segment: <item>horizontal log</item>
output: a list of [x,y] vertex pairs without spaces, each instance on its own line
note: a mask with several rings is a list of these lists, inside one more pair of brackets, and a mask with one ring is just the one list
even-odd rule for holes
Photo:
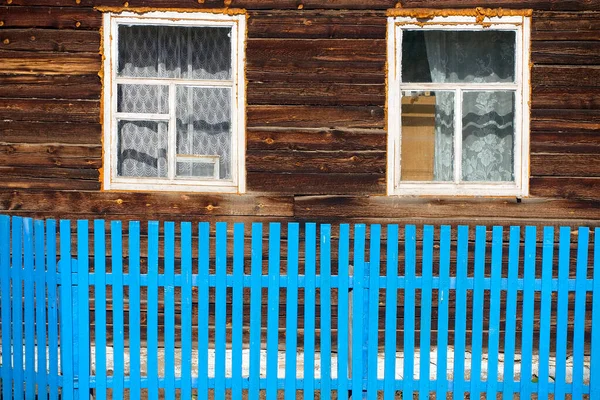
[[32,74],[36,75],[40,74],[53,75],[91,75],[96,74],[100,71],[101,65],[101,55],[94,53],[61,53],[12,51],[0,50],[0,74]]
[[[576,177],[600,177],[600,153],[590,154],[560,154],[536,153],[530,155],[530,170],[531,176],[553,176]],[[597,141],[600,142],[600,137]]]
[[[523,199],[520,203],[514,200],[489,198],[483,199],[446,199],[442,200],[420,199],[378,196],[364,197],[319,196],[308,196],[295,198],[294,213],[297,218],[314,220],[323,217],[338,215],[349,217],[378,218],[472,218],[476,216],[481,222],[489,218],[521,218],[525,220],[529,218],[568,219],[592,219],[600,217],[600,205],[596,202],[560,200],[532,199]],[[543,196],[543,194],[536,193],[531,195]],[[596,194],[600,192],[596,187]]]
[[531,45],[531,59],[534,64],[564,64],[571,65],[575,64],[582,65],[595,65],[600,64],[600,41],[533,41]]
[[532,28],[532,40],[552,40],[557,41],[574,40],[600,40],[600,13],[596,12],[549,12],[539,11],[533,13]]
[[341,173],[311,174],[292,173],[286,174],[255,172],[247,172],[247,182],[248,190],[252,192],[275,192],[281,195],[286,194],[304,195],[307,194],[328,194],[332,193],[341,194],[381,194],[385,193],[385,176],[381,174],[345,174]]
[[548,10],[596,10],[600,9],[600,0],[589,0],[584,2],[577,0],[529,0],[525,2],[513,0],[495,0],[491,1],[485,0],[474,0],[470,1],[462,0],[437,0],[433,3],[429,0],[401,0],[401,4],[403,8],[416,7],[431,7],[435,4],[435,8],[471,8],[475,7],[502,8]]
[[239,216],[249,215],[256,216],[292,216],[292,198],[283,196],[221,195],[213,195],[186,193],[142,193],[120,192],[97,192],[89,191],[71,192],[49,191],[0,191],[0,210],[7,212],[14,210],[27,210],[51,213],[58,215],[62,213],[95,213],[99,216],[105,215],[118,216],[130,216],[150,211],[155,215],[168,215],[172,214],[185,215],[195,218],[201,215],[208,216],[234,215]]
[[100,118],[100,105],[99,101],[93,100],[66,100],[44,99],[28,99],[15,98],[11,99],[4,99],[0,104],[0,119],[28,121],[67,122],[83,122],[88,123],[99,122]]
[[600,87],[600,66],[558,65],[534,65],[531,73],[532,87],[534,91],[541,86],[566,87],[570,88],[577,87],[595,88]]
[[351,63],[337,62],[319,63],[307,62],[299,59],[287,65],[269,65],[268,69],[255,66],[247,65],[246,71],[246,75],[248,82],[268,81],[273,82],[302,83],[333,82],[331,83],[370,84],[381,85],[385,83],[385,66],[383,62],[378,64],[370,63]]
[[15,121],[7,120],[0,120],[0,132],[2,132],[1,140],[6,143],[51,143],[74,144],[90,144],[101,145],[101,125],[97,123],[40,122]]
[[319,150],[338,151],[342,150],[351,151],[370,150],[385,151],[387,144],[387,135],[385,131],[381,130],[336,130],[326,129],[322,130],[314,129],[278,129],[252,128],[247,131],[247,151],[250,152],[257,150],[297,150],[312,151]]
[[[97,30],[102,26],[102,13],[96,11],[90,7],[83,7],[79,6],[73,1],[33,1],[24,0],[20,1],[12,1],[10,6],[0,6],[0,19],[3,23],[3,28],[56,28],[60,29]],[[59,7],[62,5],[76,6],[78,7]],[[33,7],[35,6],[45,6],[43,7]]]
[[318,11],[304,10],[301,14],[287,11],[269,11],[250,12],[248,23],[248,38],[278,38],[313,39],[386,39],[386,18],[384,12],[346,11]]
[[332,105],[336,106],[345,105],[385,105],[385,85],[368,83],[364,84],[342,83],[300,82],[291,83],[287,82],[253,81],[249,81],[247,89],[248,104],[261,105],[277,104],[282,105]]
[[[5,190],[11,189],[26,190],[37,190],[42,189],[46,190],[50,189],[57,190],[99,190],[101,186],[99,180],[89,180],[57,178],[37,177],[20,177],[4,176],[0,178],[0,183]],[[4,172],[3,168],[0,166],[0,173]]]
[[561,198],[574,199],[581,199],[596,200],[593,204],[590,204],[590,211],[595,213],[600,207],[597,201],[600,200],[600,179],[596,178],[551,177],[532,177],[530,180],[530,193],[535,196]]
[[42,153],[38,154],[0,153],[0,166],[32,167],[57,168],[81,168],[94,169],[96,170],[102,167],[102,159],[98,157],[64,157],[59,155],[47,154]]
[[384,125],[384,112],[383,107],[372,106],[364,107],[351,106],[337,107],[299,106],[260,106],[252,105],[247,107],[247,123],[248,127],[259,127],[266,126],[289,127],[334,128],[378,128],[383,129]]
[[4,50],[21,51],[73,52],[84,52],[91,53],[99,51],[100,43],[100,35],[99,31],[64,30],[44,29],[5,29],[0,32],[0,49]]
[[386,160],[386,152],[328,152],[320,151],[316,152],[284,151],[253,151],[246,154],[246,165],[247,171],[255,172],[296,173],[372,173],[385,174]]
[[596,131],[600,129],[600,110],[586,110],[534,109],[531,112],[531,131],[548,131],[552,130],[561,131],[565,131],[574,130],[579,132]]
[[71,99],[100,100],[101,90],[100,77],[97,75],[0,75],[0,97],[12,98],[17,97],[23,98],[28,97],[40,98]]
[[596,131],[588,132],[583,132],[569,131],[567,132],[554,130],[552,131],[532,131],[530,137],[531,143],[530,145],[531,153],[577,153],[600,154],[600,136]]
[[548,86],[533,86],[531,96],[531,105],[532,109],[600,109],[600,99],[598,95],[598,88],[592,87],[571,87],[567,89],[563,86],[558,86],[554,87]]
[[20,167],[0,166],[0,179],[7,178],[36,179],[46,179],[48,182],[54,179],[75,180],[87,180],[99,182],[99,171],[94,169],[72,168],[47,168],[25,167]]

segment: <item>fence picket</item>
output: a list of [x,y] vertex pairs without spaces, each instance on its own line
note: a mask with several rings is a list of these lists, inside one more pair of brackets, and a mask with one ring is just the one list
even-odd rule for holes
[[57,275],[56,233],[56,221],[51,219],[46,221],[46,247],[47,280],[48,332],[48,348],[49,374],[48,378],[49,390],[49,400],[57,400],[59,391],[58,372],[59,354],[58,331],[59,327],[58,316]]
[[320,289],[321,311],[321,381],[320,400],[328,400],[331,398],[331,335],[327,333],[331,331],[331,242],[331,226],[328,224],[323,224],[320,230],[320,266],[321,284]]
[[573,370],[572,374],[573,390],[572,398],[582,398],[583,392],[584,340],[585,340],[584,334],[586,313],[586,287],[588,260],[589,228],[585,227],[580,227],[578,233],[575,292],[573,339]]
[[368,386],[367,388],[369,400],[376,400],[378,392],[378,330],[372,328],[379,325],[379,288],[380,266],[380,254],[381,226],[377,224],[371,226],[370,232],[369,277],[368,320],[366,326],[368,334]]
[[286,293],[286,357],[285,396],[285,400],[296,400],[297,352],[297,343],[298,289],[298,267],[299,245],[299,223],[290,223],[288,226],[288,248],[287,267],[288,283]]
[[384,355],[384,400],[392,400],[395,398],[396,384],[396,348],[397,340],[396,336],[397,324],[397,301],[398,267],[398,225],[388,225],[387,230],[387,252],[386,275],[386,297],[385,320]]
[[[525,230],[524,264],[523,281],[523,297],[522,338],[521,351],[522,359],[531,360],[533,352],[533,330],[534,308],[535,261],[536,259],[536,228],[532,226],[527,226]],[[531,362],[524,362],[521,368],[521,389],[520,394],[522,398],[529,398],[531,394],[532,366]]]
[[[517,282],[519,270],[520,234],[520,228],[512,226],[509,232],[509,252],[507,282],[506,307],[506,316],[516,315],[517,305],[517,285],[514,283]],[[505,331],[504,374],[503,398],[510,398],[514,397],[514,365],[516,330],[516,318],[507,318]]]
[[357,397],[362,396],[363,386],[363,312],[365,277],[364,253],[365,241],[365,225],[359,224],[354,226],[354,283],[352,292],[353,294],[352,333],[352,394]]
[[[198,245],[198,285],[199,283],[198,293],[198,375],[199,379],[198,384],[198,400],[204,400],[208,399],[208,347],[209,343],[208,328],[209,302],[209,281],[210,231],[209,223],[203,222],[198,225],[199,230]],[[199,316],[206,316],[204,318]]]
[[113,283],[112,291],[113,301],[113,354],[114,370],[112,391],[113,399],[123,399],[124,395],[124,320],[123,277],[123,258],[122,235],[122,225],[121,221],[111,221],[111,228],[112,275]]
[[12,384],[11,339],[11,284],[12,268],[10,262],[10,217],[2,215],[0,215],[0,291],[1,320],[0,322],[2,330],[1,341],[2,359],[1,373],[2,383],[2,397],[7,399],[12,397]]
[[[148,384],[148,393],[149,399],[157,400],[159,394],[158,347],[158,278],[159,232],[159,226],[157,221],[150,221],[148,224],[148,271],[147,310],[147,354],[148,364],[147,368]],[[208,319],[199,318],[199,320],[206,321]]]
[[591,352],[590,369],[590,398],[600,398],[600,321],[600,227],[594,229],[594,240],[593,289],[592,312]]
[[35,261],[35,301],[36,321],[35,325],[36,329],[36,349],[37,367],[36,380],[38,397],[47,398],[47,354],[46,325],[47,321],[46,316],[46,285],[45,278],[46,274],[45,267],[45,231],[44,222],[37,219],[34,223],[34,235],[35,239],[34,243]]
[[404,307],[404,381],[403,396],[409,398],[413,396],[414,368],[414,358],[415,306],[414,301],[415,297],[416,263],[416,227],[408,224],[405,228],[405,264],[404,268],[405,272]]
[[[450,281],[450,255],[451,233],[451,227],[447,225],[443,225],[440,230],[440,255],[438,305],[438,334],[437,339],[438,349],[448,349],[448,321],[449,303]],[[438,350],[437,357],[437,377],[436,398],[442,399],[446,398],[446,394],[448,390],[447,374],[448,368],[448,361],[447,352]]]
[[34,285],[33,223],[31,218],[23,218],[23,262],[24,312],[25,354],[25,396],[29,398],[35,396],[35,334]]
[[340,225],[338,265],[338,344],[338,398],[347,398],[348,394],[348,355],[349,312],[348,314],[349,300],[348,292],[349,284],[349,224]]
[[261,363],[260,359],[261,343],[261,304],[262,286],[261,282],[262,270],[262,246],[263,228],[261,223],[253,223],[252,228],[251,249],[252,247],[251,262],[250,326],[250,334],[249,355],[250,359],[249,372],[249,398],[254,399],[259,398],[260,388],[260,367]]
[[470,393],[472,397],[479,397],[481,390],[482,349],[483,316],[484,300],[484,291],[483,286],[484,282],[485,270],[486,238],[486,226],[477,226],[475,233],[475,248],[473,296],[472,326],[471,377],[470,376],[471,384]]
[[561,227],[559,233],[559,252],[558,275],[558,294],[556,312],[556,364],[555,387],[555,398],[564,398],[566,391],[566,369],[567,347],[568,302],[568,284],[570,265],[570,237],[571,233],[569,227]]
[[[457,258],[456,262],[457,266],[456,288],[455,293],[457,310],[466,310],[467,271],[468,249],[468,226],[459,226],[457,234]],[[466,342],[466,313],[458,313],[455,318],[455,328],[454,351],[458,356],[455,357],[453,377],[454,375],[454,386],[453,399],[463,399],[465,389],[464,382],[464,366],[465,362],[464,358],[460,357],[460,354],[464,354]]]
[[494,226],[492,230],[491,269],[490,301],[489,306],[490,319],[489,322],[488,353],[487,398],[495,398],[497,393],[498,375],[499,336],[500,326],[500,312],[501,304],[500,300],[501,280],[502,258],[502,246],[503,228],[500,226]]
[[538,379],[539,383],[538,388],[538,394],[539,398],[547,398],[549,393],[549,368],[550,346],[551,313],[552,309],[552,279],[553,269],[554,231],[554,227],[545,227],[543,233],[543,244],[542,265],[541,288],[540,323],[539,336],[539,354]]
[[[140,304],[141,300],[140,295],[140,223],[137,221],[130,221],[129,226],[129,323],[130,359],[130,367],[129,371],[130,379],[130,398],[133,399],[141,398],[141,371],[140,338],[140,324],[141,326]],[[186,248],[191,248],[191,242]],[[181,344],[187,343],[183,339]]]
[[95,394],[97,400],[106,400],[106,375],[107,370],[106,359],[106,241],[105,236],[106,232],[104,220],[94,220],[94,270],[95,274],[94,285],[95,289],[94,293],[95,297],[94,301],[95,315],[95,335],[96,387]]
[[74,392],[74,377],[73,364],[66,360],[73,360],[73,322],[72,295],[71,252],[71,229],[69,220],[60,220],[60,259],[59,263],[60,285],[60,303],[59,307],[61,324],[60,329],[61,366],[63,383],[61,392],[63,400],[69,400],[73,398]]
[[242,357],[243,341],[243,296],[244,262],[244,223],[234,223],[233,246],[234,250],[233,257],[233,262],[232,325],[232,398],[237,399],[242,398],[242,369],[243,361]]
[[280,265],[280,246],[281,236],[279,223],[269,223],[269,248],[268,271],[268,294],[267,305],[268,309],[267,316],[267,344],[266,342],[267,360],[266,371],[267,387],[266,396],[267,400],[276,400],[277,396],[278,372],[278,350],[279,328],[279,287]]
[[215,385],[214,394],[216,398],[225,398],[226,342],[226,292],[227,262],[227,224],[223,222],[216,223],[216,238],[215,253],[216,257],[215,272],[216,277],[215,298],[215,339]]
[[187,399],[192,397],[192,297],[192,234],[191,223],[187,222],[181,223],[181,275],[182,279],[181,296],[181,389],[181,398]]
[[174,293],[175,277],[174,268],[175,234],[174,229],[175,227],[173,222],[165,222],[164,225],[164,318],[164,353],[165,361],[164,366],[165,400],[175,400],[175,304]]
[[316,262],[316,224],[310,223],[305,225],[305,285],[304,324],[304,388],[305,399],[314,399],[315,382],[315,316]]
[[89,232],[87,220],[79,220],[77,224],[77,293],[78,299],[77,303],[78,309],[78,349],[79,365],[78,378],[79,390],[82,395],[90,392],[90,335],[89,328],[90,324],[89,315],[89,259],[88,238]]
[[423,227],[422,261],[421,280],[422,284],[421,291],[421,312],[420,341],[419,352],[420,356],[419,377],[419,398],[424,399],[429,398],[430,365],[431,323],[432,290],[433,260],[433,245],[434,235],[433,226],[427,225]]

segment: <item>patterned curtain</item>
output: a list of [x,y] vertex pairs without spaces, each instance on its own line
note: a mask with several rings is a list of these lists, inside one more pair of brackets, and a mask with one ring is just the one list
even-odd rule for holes
[[[463,91],[463,105],[454,105],[454,92],[436,92],[436,105],[434,181],[452,181],[453,177],[454,139],[454,127],[452,123],[454,106],[462,108],[462,181],[514,181],[514,111],[515,95],[513,91],[490,90],[481,91]],[[432,83],[498,83],[514,81],[515,59],[515,33],[508,31],[425,31],[425,42]]]
[[[231,32],[230,28],[120,25],[118,37],[118,78],[136,78],[157,79],[169,78],[199,80],[230,80],[232,72],[231,63]],[[197,86],[177,84],[175,88],[175,110],[169,109],[169,86],[151,83],[137,84],[118,84],[117,112],[167,115],[174,111],[176,116],[176,126],[172,127],[176,134],[176,153],[180,156],[209,156],[218,160],[219,179],[231,178],[231,87],[206,87],[199,81]],[[118,122],[119,131],[118,144],[118,175],[130,177],[166,177],[168,173],[168,142],[169,122],[156,120],[150,115],[146,121],[122,120]],[[213,177],[214,166],[202,161],[192,161],[188,160],[176,162],[176,177]]]

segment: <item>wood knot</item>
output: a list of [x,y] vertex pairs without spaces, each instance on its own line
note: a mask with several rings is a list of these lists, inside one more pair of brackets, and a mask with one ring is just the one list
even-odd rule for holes
[[207,211],[213,211],[215,207],[211,204],[209,204],[205,207]]
[[274,141],[271,137],[267,137],[269,138],[265,139],[265,143],[269,144],[270,145],[274,143]]
[[12,0],[7,0],[7,4],[12,4]]
[[3,43],[7,45],[10,43],[10,40],[7,38],[3,40]]
[[36,37],[32,35],[30,38],[31,41],[35,41],[36,39]]
[[123,5],[123,7],[127,7],[125,8],[129,7],[129,3],[128,2],[124,2]]
[[351,161],[355,162],[359,160],[359,158],[355,155],[353,156],[351,156],[350,159]]
[[76,4],[80,4],[81,2],[81,0],[76,0]]
[[78,29],[81,25],[81,22],[77,21],[75,25]]
[[3,26],[4,25],[4,21],[0,21],[0,26]]
[[123,202],[123,200],[121,199],[117,199],[115,202],[119,205],[121,205]]

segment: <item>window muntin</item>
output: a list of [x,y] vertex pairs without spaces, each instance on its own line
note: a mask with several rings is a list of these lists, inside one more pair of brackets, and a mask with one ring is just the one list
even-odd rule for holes
[[211,191],[216,192],[245,192],[244,149],[245,102],[243,69],[245,32],[245,16],[203,13],[152,12],[140,15],[127,13],[105,15],[104,29],[112,35],[105,35],[105,154],[104,189]]
[[388,194],[471,195],[528,195],[528,137],[529,99],[528,40],[529,19],[520,15],[500,18],[488,18],[481,23],[470,17],[435,17],[424,23],[409,17],[390,17],[388,22]]

